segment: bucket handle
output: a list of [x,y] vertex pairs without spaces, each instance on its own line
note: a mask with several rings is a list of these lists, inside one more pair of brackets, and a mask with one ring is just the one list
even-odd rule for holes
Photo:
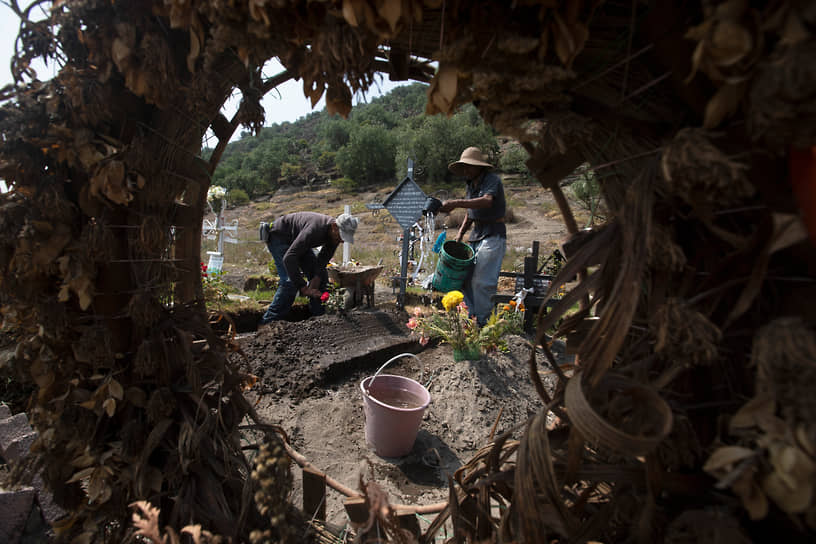
[[408,356],[412,357],[417,360],[420,364],[420,378],[419,382],[422,383],[422,377],[424,373],[420,360],[415,354],[406,352],[398,355],[390,359],[379,368],[375,373],[369,382],[366,388],[366,394],[369,395],[369,390],[373,384],[374,380],[380,373],[384,368],[393,362],[403,357]]

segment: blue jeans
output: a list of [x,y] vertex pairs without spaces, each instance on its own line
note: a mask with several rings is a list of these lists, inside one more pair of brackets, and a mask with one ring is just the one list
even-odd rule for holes
[[[267,247],[275,262],[280,280],[273,300],[262,317],[259,324],[263,325],[272,321],[283,320],[289,313],[299,290],[289,277],[283,262],[284,256],[290,245],[271,236],[267,242]],[[307,282],[316,275],[317,258],[313,251],[310,250],[300,257],[299,264],[300,269],[306,276]],[[321,315],[325,312],[325,308],[319,299],[310,297],[309,306],[312,315]],[[320,290],[325,291],[328,284],[328,275],[324,268],[318,273],[321,277]]]
[[475,315],[480,326],[485,324],[493,309],[492,297],[496,292],[501,267],[506,248],[506,238],[500,235],[495,235],[470,244],[475,254],[475,263],[470,280],[466,283],[463,294],[465,302],[470,310],[471,315]]

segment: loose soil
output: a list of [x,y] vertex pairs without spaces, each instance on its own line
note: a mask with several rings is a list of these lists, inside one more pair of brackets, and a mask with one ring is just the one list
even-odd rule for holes
[[[326,315],[298,322],[278,322],[235,338],[243,353],[232,354],[233,361],[260,378],[250,394],[262,418],[285,429],[293,447],[323,472],[355,490],[360,478],[373,479],[388,492],[391,503],[422,505],[444,501],[447,497],[447,479],[489,441],[491,435],[514,429],[518,437],[525,421],[543,407],[529,377],[528,362],[531,347],[526,339],[517,335],[508,338],[509,351],[483,355],[479,361],[454,362],[451,346],[445,344],[422,347],[407,333],[407,312],[390,309],[355,309],[339,314]],[[404,353],[416,353],[416,358],[406,355],[389,364],[383,373],[406,376],[425,384],[431,395],[431,404],[425,412],[413,450],[405,457],[393,459],[379,457],[366,444],[360,382],[390,359]],[[327,522],[342,526],[347,522],[340,494],[330,490],[327,496]],[[537,358],[545,387],[551,388],[555,380],[539,348]],[[293,500],[297,506],[301,502],[299,470],[294,470],[296,477]],[[553,347],[560,365],[570,362],[558,343]]]

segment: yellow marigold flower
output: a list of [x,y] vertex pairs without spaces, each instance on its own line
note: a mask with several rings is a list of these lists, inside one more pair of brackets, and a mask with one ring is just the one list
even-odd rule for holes
[[463,294],[459,291],[454,290],[449,292],[444,296],[442,300],[442,304],[446,311],[450,312],[461,302],[463,301]]

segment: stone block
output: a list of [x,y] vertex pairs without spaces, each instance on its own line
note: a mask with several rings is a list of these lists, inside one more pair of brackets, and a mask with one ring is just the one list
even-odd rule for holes
[[0,404],[0,420],[8,418],[12,416],[10,409],[7,404],[1,403]]
[[36,490],[36,497],[44,519],[49,525],[53,525],[54,522],[66,515],[66,511],[55,503],[52,493],[47,489],[41,476],[38,473],[33,479],[32,484]]
[[32,507],[36,491],[32,488],[24,488],[13,491],[0,489],[0,542],[11,544],[17,544],[22,534],[29,517]]
[[27,434],[16,438],[3,449],[3,458],[8,462],[15,462],[26,456],[29,452],[31,445],[39,434],[35,431],[31,431]]
[[20,413],[0,421],[0,455],[7,459],[5,451],[14,441],[32,433],[32,429],[25,413]]

